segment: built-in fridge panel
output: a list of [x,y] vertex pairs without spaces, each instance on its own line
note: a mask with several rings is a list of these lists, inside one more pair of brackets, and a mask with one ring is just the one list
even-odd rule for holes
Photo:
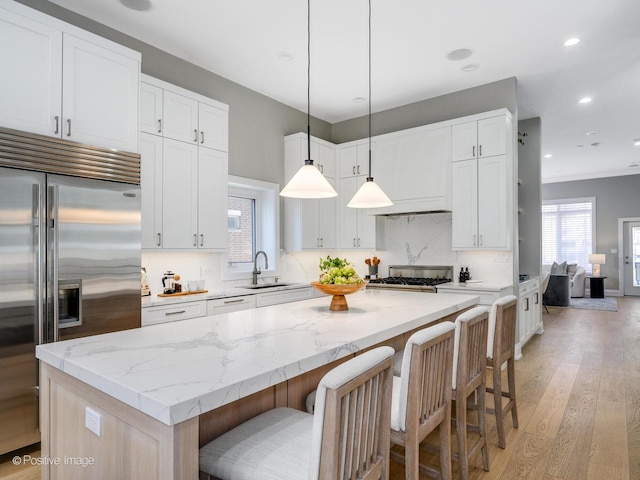
[[44,204],[42,194],[45,176],[41,174],[0,168],[0,426],[0,454],[41,440],[38,428],[38,366],[35,356],[35,345],[39,343],[43,304],[44,298],[40,295],[43,285],[41,279],[44,272],[40,267],[43,254],[44,239],[40,213]]

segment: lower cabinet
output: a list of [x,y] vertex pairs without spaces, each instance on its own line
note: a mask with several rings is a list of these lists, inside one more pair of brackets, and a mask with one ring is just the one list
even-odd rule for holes
[[303,288],[287,290],[272,292],[260,293],[256,295],[256,307],[262,307],[285,303],[313,298],[314,296],[314,289],[309,286]]
[[205,300],[191,302],[175,303],[167,305],[148,307],[142,309],[141,323],[143,327],[151,325],[200,317],[207,316],[207,306]]
[[518,301],[519,305],[518,312],[518,321],[516,351],[516,359],[522,356],[521,352],[522,348],[531,337],[536,333],[541,334],[543,329],[542,318],[542,300],[540,290],[539,278],[538,277],[519,284],[519,290]]
[[256,295],[246,295],[244,296],[232,297],[208,300],[207,303],[207,315],[214,315],[250,309],[256,307]]

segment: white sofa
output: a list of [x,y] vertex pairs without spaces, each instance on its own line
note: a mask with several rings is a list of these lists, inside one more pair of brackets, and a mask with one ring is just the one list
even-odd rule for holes
[[[585,288],[586,272],[584,268],[585,267],[577,266],[575,272],[573,276],[571,276],[569,271],[568,273],[570,278],[570,296],[573,298],[585,297]],[[550,272],[551,266],[542,266],[541,272]]]

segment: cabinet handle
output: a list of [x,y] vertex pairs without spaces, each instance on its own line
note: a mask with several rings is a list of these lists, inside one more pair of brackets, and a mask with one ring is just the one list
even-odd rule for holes
[[201,133],[201,142],[199,143],[203,144],[204,142],[204,131],[199,132]]
[[529,302],[529,297],[526,297],[525,300],[526,302],[525,311],[529,311],[530,307]]
[[354,236],[353,241],[353,246],[355,249],[356,245],[356,239]]
[[480,145],[479,148],[479,156],[482,156],[482,145]]
[[230,304],[241,303],[245,301],[245,299],[236,299],[234,300],[225,300],[224,302],[225,306],[226,304]]
[[68,129],[67,136],[70,137],[71,135],[71,119],[67,119]]
[[473,238],[473,246],[477,246],[476,243],[476,236],[474,233]]
[[53,133],[58,134],[59,132],[59,116],[55,116],[54,118],[55,122],[55,132]]
[[162,123],[161,125],[162,119],[158,119],[158,128],[157,132],[160,133],[162,132]]
[[355,165],[352,167],[353,175],[357,175],[356,174],[355,168],[356,169]]
[[475,157],[476,155],[475,150],[475,146],[472,146],[472,156]]
[[320,237],[320,247],[323,247],[323,239],[324,238]]
[[481,233],[479,236],[479,246],[482,246],[483,242],[483,236]]
[[358,164],[357,169],[357,174],[360,174],[360,167]]
[[193,234],[193,246],[196,247],[197,245],[197,234]]
[[161,233],[157,233],[157,246],[161,246]]
[[360,239],[358,236],[357,241],[357,246],[359,249],[360,245]]
[[539,294],[537,291],[535,294],[535,300],[534,304],[539,304]]
[[320,165],[320,172],[323,173],[323,165]]
[[204,246],[204,234],[200,234],[201,239],[200,246]]
[[166,312],[165,311],[165,316],[175,315],[179,314],[183,314],[186,313],[186,310],[180,310],[182,311]]
[[197,129],[194,129],[194,142],[197,142],[198,140],[198,133]]

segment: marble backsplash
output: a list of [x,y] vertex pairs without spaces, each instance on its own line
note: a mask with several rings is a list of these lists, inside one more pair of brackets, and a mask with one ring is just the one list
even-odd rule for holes
[[[285,281],[305,283],[317,279],[319,259],[329,255],[348,259],[362,277],[369,272],[364,260],[375,256],[380,257],[379,276],[387,276],[389,265],[453,265],[455,277],[462,266],[468,266],[473,279],[494,283],[513,283],[513,251],[451,251],[451,213],[437,213],[386,217],[386,250],[355,250],[292,252],[281,251],[279,260],[270,259],[270,265],[277,263],[277,272],[272,273]],[[162,273],[168,269],[178,273],[186,280],[205,279],[207,288],[212,289],[247,283],[247,280],[222,282],[223,255],[208,253],[188,253],[142,252],[142,265],[146,267],[153,295],[160,291]]]

